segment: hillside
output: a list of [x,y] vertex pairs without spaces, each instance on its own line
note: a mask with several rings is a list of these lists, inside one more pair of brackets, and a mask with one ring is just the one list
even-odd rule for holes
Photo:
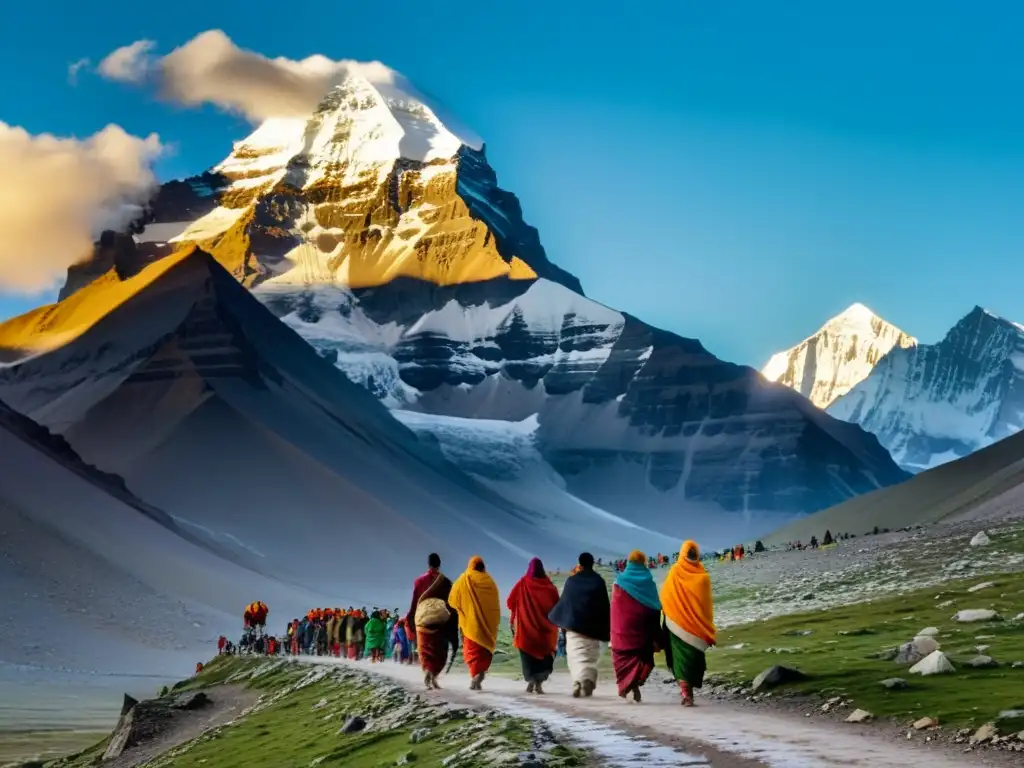
[[806,543],[812,535],[821,539],[826,530],[862,535],[877,526],[882,529],[897,529],[902,527],[963,520],[984,520],[1024,516],[1024,434],[1017,434],[963,458],[921,473],[903,484],[864,495],[788,524],[764,538],[765,543],[781,543],[800,540]]

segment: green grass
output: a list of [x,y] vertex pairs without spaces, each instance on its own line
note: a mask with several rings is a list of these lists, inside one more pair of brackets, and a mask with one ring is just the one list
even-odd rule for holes
[[[314,763],[359,768],[394,765],[404,758],[417,765],[434,766],[484,738],[488,747],[457,760],[453,765],[465,768],[480,768],[503,764],[503,759],[514,759],[519,752],[530,751],[534,726],[530,721],[506,716],[446,718],[442,709],[417,702],[394,685],[345,668],[329,669],[325,678],[311,683],[308,678],[324,669],[304,665],[222,657],[211,662],[202,674],[178,686],[174,690],[213,687],[259,670],[271,670],[249,679],[246,684],[262,693],[261,702],[249,715],[237,719],[233,724],[214,729],[146,764],[150,768],[258,768],[262,766],[306,766]],[[53,767],[78,768],[95,765],[105,746],[105,742]],[[554,752],[556,766],[586,765],[584,753],[559,746]],[[358,734],[340,734],[339,730],[349,715],[363,715],[371,724],[372,728]],[[430,734],[414,745],[410,740],[413,730],[428,729]]]
[[[1024,611],[1024,572],[953,581],[903,595],[806,614],[791,614],[755,623],[726,628],[719,633],[719,646],[708,654],[709,674],[737,684],[744,684],[773,663],[797,668],[812,677],[809,681],[788,687],[793,691],[843,697],[878,716],[906,719],[929,716],[945,724],[970,726],[992,721],[1001,710],[1024,709],[1024,669],[1010,667],[1013,661],[1024,661],[1024,622],[957,623],[950,619],[957,610],[968,608],[994,608],[1007,620]],[[880,651],[910,641],[917,632],[930,625],[939,628],[941,648],[957,669],[956,674],[923,677],[908,674],[908,667],[870,657]],[[1001,663],[997,669],[974,670],[964,664],[978,654],[975,645],[989,645],[985,653]],[[908,689],[887,691],[879,681],[899,676],[908,682]],[[997,586],[972,594],[966,588],[984,581],[995,581]],[[765,653],[768,648],[792,649],[794,653]],[[808,636],[786,635],[793,630],[812,630]],[[745,643],[743,650],[729,650],[729,646]],[[1005,723],[1005,731],[1024,724]],[[956,602],[943,608],[937,606],[951,600]],[[974,639],[979,635],[991,636],[982,640]],[[851,631],[867,633],[841,635]]]

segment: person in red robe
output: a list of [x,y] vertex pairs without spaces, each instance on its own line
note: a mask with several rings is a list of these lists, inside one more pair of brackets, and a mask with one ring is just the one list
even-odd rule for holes
[[507,606],[510,611],[514,645],[519,650],[524,679],[527,683],[527,693],[544,694],[542,685],[551,676],[558,639],[559,629],[547,619],[550,612],[559,601],[559,592],[545,572],[542,562],[536,557],[529,562],[526,574],[514,585],[507,600]]
[[613,664],[619,695],[624,698],[631,693],[636,703],[641,701],[640,689],[645,683],[655,667],[654,657],[661,635],[661,605],[656,586],[647,564],[647,559],[643,553],[636,550],[629,556],[625,569],[618,576],[613,586],[611,602],[611,643]]
[[[441,561],[439,554],[431,553],[428,558],[428,570],[414,581],[412,598],[409,612],[406,618],[407,626],[415,627],[417,651],[424,674],[425,685],[429,688],[439,688],[437,678],[444,670],[450,646],[455,654],[459,648],[458,616],[448,603],[452,582],[440,571]],[[417,609],[421,602],[433,598],[439,599],[444,602],[448,612],[448,619],[442,623],[418,624],[416,618]]]

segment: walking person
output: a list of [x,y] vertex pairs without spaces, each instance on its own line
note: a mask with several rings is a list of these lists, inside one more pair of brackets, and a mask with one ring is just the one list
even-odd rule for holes
[[477,555],[470,559],[466,570],[453,584],[449,598],[449,604],[458,614],[459,626],[463,639],[463,655],[471,677],[470,690],[481,690],[486,673],[490,667],[496,647],[500,620],[500,595],[497,585],[486,569],[484,561]]
[[547,681],[553,671],[554,655],[557,649],[559,630],[547,617],[559,600],[559,592],[545,572],[542,562],[536,557],[530,561],[526,574],[514,586],[507,600],[507,606],[510,611],[514,646],[519,650],[524,679],[527,683],[527,693],[543,694],[543,683]]
[[458,616],[449,603],[452,582],[441,572],[441,559],[435,552],[428,556],[428,571],[415,580],[410,610],[405,623],[410,630],[410,642],[415,638],[414,654],[418,655],[424,674],[424,683],[427,688],[439,689],[437,678],[444,671],[449,645],[458,648]]
[[659,648],[662,635],[661,624],[661,605],[656,586],[645,554],[635,549],[629,556],[625,567],[614,583],[611,601],[611,652],[619,696],[625,698],[631,693],[635,702],[641,702],[641,689],[654,669],[654,654]]
[[682,706],[694,706],[694,690],[702,687],[706,666],[705,651],[716,642],[716,630],[713,619],[713,606],[711,582],[706,570],[700,559],[699,548],[695,542],[689,540],[683,543],[678,561],[673,565],[661,590],[660,596],[665,618],[665,640],[666,662],[679,686]]
[[602,643],[610,640],[610,605],[607,586],[603,579],[594,569],[594,557],[589,553],[585,552],[580,555],[578,569],[566,581],[559,601],[549,615],[549,621],[566,631],[566,654],[573,685],[573,698],[592,696],[598,680],[598,663]]
[[368,621],[365,627],[366,643],[366,649],[372,663],[380,663],[384,661],[384,656],[386,644],[386,625],[384,621],[381,617],[379,611],[374,611]]

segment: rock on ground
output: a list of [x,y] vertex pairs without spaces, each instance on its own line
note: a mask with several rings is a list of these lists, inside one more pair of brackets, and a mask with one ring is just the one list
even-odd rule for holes
[[752,686],[752,690],[756,692],[764,688],[772,688],[784,684],[803,681],[809,679],[806,674],[798,670],[784,666],[776,665],[765,670],[755,677]]
[[984,743],[992,740],[998,734],[996,727],[990,723],[982,726],[972,735],[969,740],[971,744]]
[[955,672],[955,668],[946,656],[942,651],[937,650],[914,665],[909,671],[913,674],[919,674],[923,676]]
[[889,678],[881,681],[881,683],[885,688],[892,690],[899,690],[906,689],[908,686],[907,682],[902,678]]
[[873,719],[873,715],[868,711],[861,709],[856,709],[846,718],[846,722],[853,723],[864,723]]
[[914,722],[913,727],[916,730],[921,730],[936,727],[938,726],[938,721],[930,717],[924,717]]
[[970,546],[986,546],[991,544],[991,540],[985,531],[980,531],[970,540]]
[[917,633],[919,637],[934,637],[940,634],[939,628],[934,627],[928,627],[923,629]]
[[998,666],[998,664],[992,657],[985,655],[978,655],[966,663],[969,666],[973,668],[993,668]]
[[963,623],[968,623],[998,620],[999,616],[997,612],[991,609],[965,609],[959,611],[952,617],[955,621]]

